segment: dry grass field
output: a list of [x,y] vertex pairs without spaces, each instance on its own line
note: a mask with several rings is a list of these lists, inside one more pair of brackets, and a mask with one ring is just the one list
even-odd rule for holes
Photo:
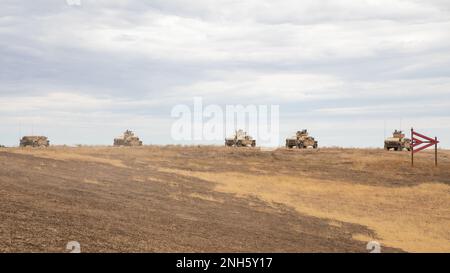
[[83,252],[366,252],[367,241],[375,240],[380,242],[384,252],[450,252],[450,151],[440,151],[440,165],[436,169],[433,165],[433,153],[425,152],[417,155],[415,168],[411,169],[408,152],[388,152],[378,149],[261,150],[212,147],[162,147],[150,146],[135,148],[85,147],[78,148],[58,147],[36,149],[0,148],[0,252],[64,252],[67,241],[79,241]]

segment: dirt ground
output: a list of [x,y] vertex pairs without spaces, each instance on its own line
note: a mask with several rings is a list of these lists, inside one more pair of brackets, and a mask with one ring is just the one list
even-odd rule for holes
[[409,152],[388,152],[378,149],[261,150],[257,149],[210,147],[147,146],[132,148],[95,147],[54,147],[43,149],[0,148],[0,252],[65,252],[68,241],[80,241],[82,252],[366,252],[367,242],[374,240],[381,242],[383,252],[450,252],[450,151],[440,150],[440,166],[433,167],[433,153],[426,152],[416,155],[416,168],[410,168]]

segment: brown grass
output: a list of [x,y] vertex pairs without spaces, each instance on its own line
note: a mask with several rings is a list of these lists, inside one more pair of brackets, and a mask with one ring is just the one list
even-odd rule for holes
[[[413,252],[450,252],[450,192],[449,173],[445,166],[448,162],[448,151],[441,151],[441,164],[438,168],[432,167],[432,155],[428,153],[420,154],[416,168],[411,169],[409,165],[409,155],[405,153],[389,153],[378,150],[359,150],[355,149],[343,150],[330,149],[319,151],[289,151],[292,161],[300,156],[306,157],[298,161],[299,166],[288,168],[293,163],[284,161],[285,151],[274,153],[282,162],[262,161],[260,157],[245,160],[238,158],[239,163],[246,164],[235,171],[214,171],[214,166],[206,172],[212,164],[205,161],[201,171],[191,170],[194,165],[186,165],[183,169],[175,168],[162,170],[213,182],[217,191],[235,194],[242,197],[249,196],[257,197],[270,203],[281,203],[294,208],[301,213],[317,217],[362,225],[375,231],[378,239],[385,245]],[[235,161],[227,159],[219,164],[233,166]],[[366,241],[368,237],[357,233],[354,238]]]
[[[64,211],[72,211],[69,220],[76,212],[95,215],[94,219],[102,219],[104,225],[111,226],[110,219],[127,218],[121,225],[132,235],[134,229],[138,241],[143,232],[159,233],[150,227],[159,224],[154,218],[144,224],[141,220],[142,216],[149,217],[161,210],[161,226],[180,227],[186,223],[203,221],[201,233],[196,233],[199,225],[186,226],[175,234],[168,227],[164,236],[179,240],[193,235],[192,244],[181,249],[189,251],[202,251],[210,248],[219,228],[230,244],[223,250],[255,250],[255,248],[233,247],[246,236],[247,243],[259,241],[252,237],[264,232],[269,238],[284,235],[280,242],[292,242],[299,232],[320,241],[320,251],[338,251],[351,244],[345,234],[358,241],[379,240],[384,246],[414,252],[450,252],[450,151],[440,150],[440,166],[433,167],[433,153],[425,152],[417,155],[415,168],[410,167],[409,154],[402,152],[387,152],[380,149],[327,149],[298,151],[246,149],[214,147],[149,146],[136,148],[95,147],[35,149],[3,149],[0,154],[9,160],[3,162],[0,180],[4,197],[14,204],[16,198],[26,195],[27,214],[37,209],[33,206],[37,191],[45,195],[47,190],[56,196],[63,193]],[[73,197],[100,209],[96,210],[71,207]],[[263,244],[270,247],[265,250],[283,249],[287,251],[297,250],[298,245],[284,248],[269,240]],[[50,214],[58,204],[55,200],[52,206],[38,208],[43,213]],[[171,240],[165,239],[156,250],[173,250],[175,246],[164,248]],[[280,227],[278,217],[287,223],[281,233],[270,231]],[[345,243],[332,245],[329,236],[336,236]],[[252,225],[252,221],[257,222],[262,216],[268,217],[264,225]],[[35,223],[20,217],[21,224],[32,227]],[[198,249],[194,246],[200,238],[204,238],[203,247]],[[309,251],[315,244],[305,243],[301,249]],[[251,217],[250,222],[239,222],[238,217]],[[86,196],[71,196],[74,189]],[[111,207],[121,207],[124,211],[110,211]],[[349,250],[360,249],[358,243]],[[150,206],[153,213],[146,214]],[[10,203],[0,203],[5,208]],[[60,181],[71,181],[68,185]],[[79,230],[86,224],[80,223]],[[102,249],[97,245],[92,249]],[[286,212],[291,209],[297,213]],[[24,194],[29,187],[30,193]]]
[[312,216],[367,226],[375,231],[381,242],[385,245],[415,252],[450,252],[450,186],[438,183],[425,183],[417,186],[396,188],[381,186],[358,185],[341,181],[310,179],[306,177],[280,176],[258,176],[232,172],[224,173],[177,171],[178,174],[194,177],[216,183],[216,189],[221,192],[232,193],[242,196],[255,196],[271,203],[282,203],[295,208],[298,212]]
[[69,152],[69,151],[74,151],[74,149],[64,149],[68,151],[67,153],[66,153],[59,149],[14,149],[9,151],[11,152],[19,154],[31,155],[35,157],[66,161],[79,161],[99,163],[106,164],[117,167],[125,168],[128,167],[119,160],[102,158],[97,156],[92,156],[85,153],[89,150],[86,148],[78,148],[77,153]]

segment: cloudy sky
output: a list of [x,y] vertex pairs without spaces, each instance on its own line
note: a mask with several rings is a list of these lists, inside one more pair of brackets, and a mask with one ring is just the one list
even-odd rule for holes
[[113,138],[128,128],[135,130],[146,144],[172,144],[171,127],[175,119],[170,114],[173,107],[179,104],[193,105],[193,97],[202,97],[205,104],[280,105],[280,140],[301,128],[308,128],[322,146],[375,147],[382,145],[383,137],[398,127],[407,130],[412,126],[423,132],[441,138],[443,147],[450,147],[450,2],[446,0],[285,0],[281,1],[259,0],[153,0],[81,0],[81,5],[69,5],[67,0],[0,0],[0,145],[17,145],[20,135],[35,134],[48,135],[53,144],[111,144]]

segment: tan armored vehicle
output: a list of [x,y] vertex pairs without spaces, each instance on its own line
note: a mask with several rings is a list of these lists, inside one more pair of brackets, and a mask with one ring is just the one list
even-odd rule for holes
[[290,149],[296,147],[300,149],[311,147],[315,149],[319,148],[318,147],[318,143],[313,137],[309,136],[309,135],[306,129],[297,132],[295,136],[286,139],[286,147]]
[[402,131],[396,130],[393,132],[393,136],[386,139],[384,145],[384,149],[389,150],[393,149],[396,151],[408,150],[409,152],[411,149],[411,140],[405,137],[405,135]]
[[20,147],[48,147],[50,143],[47,137],[43,136],[24,136],[20,141]]
[[237,147],[249,147],[247,146],[255,147],[256,145],[256,140],[255,140],[245,132],[243,130],[240,130],[236,131],[233,137],[225,139],[225,146],[230,147],[234,146]]
[[135,136],[133,132],[129,130],[128,130],[124,132],[123,136],[114,139],[114,146],[142,146],[143,144],[137,136]]

